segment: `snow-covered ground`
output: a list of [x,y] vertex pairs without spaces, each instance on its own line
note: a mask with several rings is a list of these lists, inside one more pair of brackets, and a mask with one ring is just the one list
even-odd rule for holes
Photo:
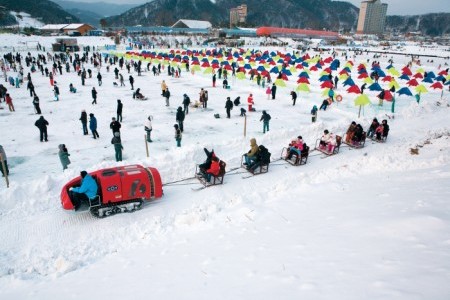
[[[375,105],[366,107],[360,119],[353,103],[356,94],[348,94],[340,81],[337,91],[345,100],[319,112],[317,123],[311,124],[310,110],[314,104],[320,106],[322,99],[318,71],[311,73],[311,93],[298,92],[297,106],[293,106],[288,93],[296,87],[297,73],[290,77],[286,88],[278,88],[276,101],[268,100],[264,90],[248,80],[230,80],[231,90],[211,87],[211,75],[183,73],[180,79],[168,77],[165,69],[158,78],[146,71],[141,77],[132,72],[136,85],[149,100],[140,102],[133,99],[128,80],[125,88],[113,87],[114,73],[102,66],[103,85],[98,87],[94,66],[86,65],[94,71],[84,87],[75,72],[55,76],[61,91],[60,102],[54,102],[49,80],[39,72],[32,74],[43,114],[49,122],[49,143],[40,143],[32,102],[25,84],[18,89],[5,84],[12,97],[16,111],[0,110],[0,143],[6,151],[10,168],[10,188],[0,181],[0,299],[150,299],[450,299],[450,118],[448,85],[441,101],[441,91],[428,88],[418,105],[413,97],[397,96],[395,119],[387,102],[381,109]],[[282,161],[273,162],[267,174],[244,179],[248,173],[241,168],[226,175],[224,184],[197,191],[190,189],[201,186],[193,180],[183,182],[193,184],[164,186],[164,196],[132,214],[123,214],[97,220],[88,213],[77,214],[62,210],[59,197],[62,186],[85,169],[89,171],[119,165],[136,164],[157,167],[165,183],[194,176],[195,164],[204,161],[203,147],[212,148],[230,169],[239,166],[241,155],[249,150],[249,139],[253,137],[271,151],[273,160],[278,159],[282,148],[300,134],[312,149],[325,128],[342,135],[353,119],[367,129],[373,117],[388,119],[391,130],[385,145],[368,141],[363,149],[357,150],[342,146],[339,154],[325,159],[313,151],[306,166],[294,167]],[[181,105],[184,92],[196,101],[201,87],[209,91],[208,110],[191,108],[186,118],[181,148],[176,148],[173,129],[176,108]],[[122,129],[124,162],[115,163],[109,123],[115,114],[117,98],[124,103]],[[225,118],[225,99],[240,96],[244,105],[250,92],[254,95],[256,112],[248,113],[247,136],[243,137],[243,119],[235,106],[230,120]],[[99,124],[99,140],[83,135],[79,117],[82,109],[95,114]],[[0,47],[26,45],[26,39],[37,40],[48,49],[55,38],[1,35]],[[148,115],[154,116],[150,157],[146,158],[143,123]],[[72,163],[63,173],[57,153],[60,143],[67,145]],[[166,80],[172,95],[169,108],[165,107],[160,88],[161,80]],[[422,57],[422,68],[439,73],[438,66],[450,61],[437,58],[430,64]],[[260,119],[263,108],[271,115],[270,132],[263,134]],[[110,42],[104,38],[79,38],[79,44],[101,46]],[[393,59],[395,68],[400,71],[411,58],[397,54]],[[373,58],[364,54],[354,58],[353,77],[358,84],[356,65]],[[92,86],[99,92],[96,106],[91,105]],[[384,70],[391,56],[377,58]],[[77,95],[68,93],[70,82],[78,89]],[[377,93],[365,90],[375,104]],[[418,149],[418,155],[411,155],[411,148]],[[418,50],[407,46],[406,53]],[[339,56],[342,67],[346,57]],[[448,53],[441,49],[435,49],[436,53]],[[128,79],[125,68],[120,72]],[[397,80],[402,87],[406,81]],[[413,73],[420,67],[413,65]]]

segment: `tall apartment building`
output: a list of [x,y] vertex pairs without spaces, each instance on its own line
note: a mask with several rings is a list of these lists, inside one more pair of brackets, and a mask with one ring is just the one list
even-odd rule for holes
[[246,22],[247,14],[247,5],[244,4],[237,7],[233,8],[230,9],[230,28],[232,28],[240,23],[244,23]]
[[361,2],[360,11],[358,21],[357,29],[357,33],[364,34],[381,34],[384,32],[386,16],[388,4],[383,3],[379,0],[367,0]]

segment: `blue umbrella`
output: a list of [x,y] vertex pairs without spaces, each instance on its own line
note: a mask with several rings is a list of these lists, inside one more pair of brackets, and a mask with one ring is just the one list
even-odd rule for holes
[[450,85],[450,80],[447,80],[444,85]]
[[284,74],[288,76],[291,76],[292,75],[291,71],[287,69],[283,69],[282,72]]
[[433,81],[431,77],[428,76],[422,80],[422,82],[431,83],[433,83]]
[[355,84],[351,77],[349,77],[344,81],[343,85],[345,86],[349,85],[350,86],[356,85]]
[[427,75],[427,77],[433,78],[432,79],[436,77],[437,76],[433,73],[435,72],[430,71],[432,72],[428,72]]
[[359,70],[358,73],[359,74],[361,74],[366,73],[367,75],[367,70],[363,68]]
[[385,68],[389,70],[391,68],[393,68],[392,64],[389,65]]
[[408,75],[407,74],[403,74],[398,78],[409,81],[410,79]]
[[369,90],[374,91],[381,91],[383,90],[381,86],[377,83],[373,83],[373,84],[369,86]]
[[277,66],[274,66],[270,71],[270,73],[273,73],[278,74],[279,72],[279,70]]
[[302,77],[310,79],[308,78],[310,78],[307,72],[305,71],[304,71],[300,73],[298,77]]
[[252,66],[251,65],[247,63],[247,64],[244,65],[244,68],[250,70],[248,69],[252,69]]
[[442,75],[440,75],[436,77],[435,80],[436,81],[441,81],[441,82],[446,78]]
[[329,76],[327,75],[322,75],[319,79],[320,82],[328,81],[329,80]]
[[260,65],[257,69],[257,71],[261,72],[266,70],[264,66]]
[[309,64],[307,62],[303,61],[302,64],[304,67],[309,67]]
[[413,95],[409,88],[405,87],[404,87],[400,89],[396,92],[400,95],[402,95],[413,96]]
[[378,70],[377,71],[377,72],[380,78],[381,77],[386,77],[386,76],[385,72],[380,69]]

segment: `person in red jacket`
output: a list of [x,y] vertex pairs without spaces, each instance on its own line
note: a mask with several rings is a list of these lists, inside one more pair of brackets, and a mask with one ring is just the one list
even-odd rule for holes
[[10,111],[13,112],[15,111],[14,106],[12,102],[12,98],[10,96],[8,92],[5,97],[6,103],[8,106]]
[[210,168],[206,171],[206,180],[209,182],[211,178],[211,175],[218,176],[220,172],[220,166],[219,159],[215,156],[213,156],[212,159]]
[[252,94],[250,94],[247,100],[248,104],[248,110],[249,112],[253,111],[252,105],[254,105],[253,97]]

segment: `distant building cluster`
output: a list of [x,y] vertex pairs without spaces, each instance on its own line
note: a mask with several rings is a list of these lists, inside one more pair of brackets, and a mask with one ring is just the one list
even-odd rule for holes
[[237,26],[246,22],[247,14],[247,5],[244,4],[237,7],[233,8],[230,9],[230,28]]
[[362,34],[383,34],[385,27],[386,16],[388,5],[389,4],[383,3],[379,0],[367,0],[361,2],[360,11],[358,21],[357,29],[357,33]]

